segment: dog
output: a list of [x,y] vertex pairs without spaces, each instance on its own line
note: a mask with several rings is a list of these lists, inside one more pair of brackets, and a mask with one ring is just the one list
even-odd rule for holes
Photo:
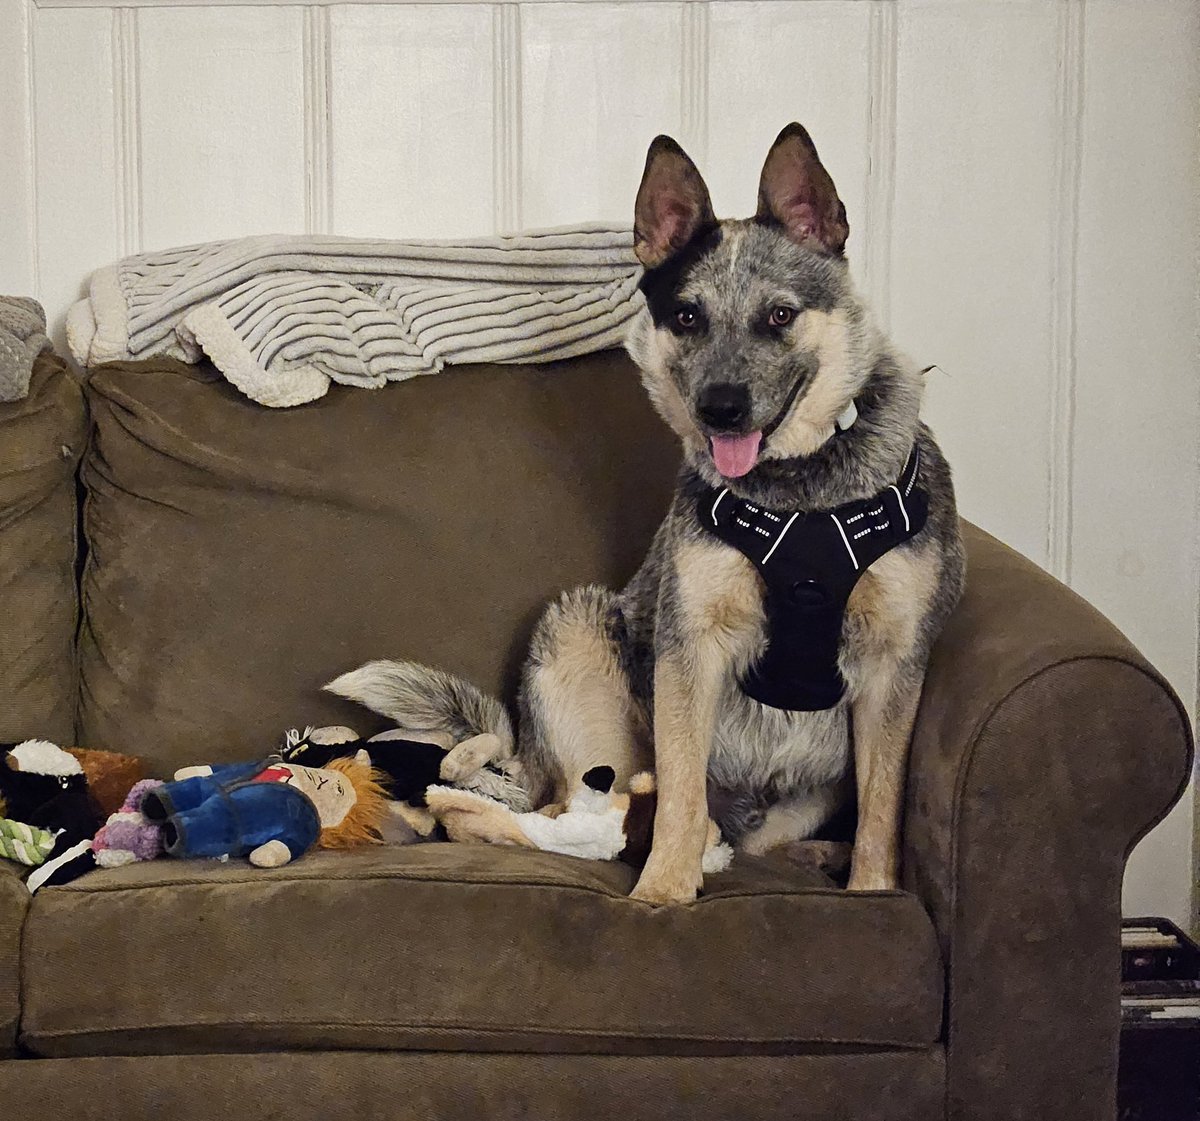
[[909,743],[931,645],[962,592],[965,565],[950,469],[919,413],[925,378],[880,332],[852,287],[844,252],[849,229],[844,207],[807,131],[794,122],[780,132],[761,169],[757,213],[747,220],[717,220],[700,171],[673,138],[659,135],[650,146],[635,206],[634,239],[644,302],[627,342],[651,401],[682,442],[683,464],[671,506],[640,569],[621,593],[594,586],[569,592],[548,608],[535,630],[519,694],[520,741],[501,702],[450,675],[409,662],[372,662],[326,686],[411,728],[447,731],[461,745],[447,758],[442,776],[457,781],[487,763],[515,756],[536,804],[567,801],[593,766],[612,766],[619,786],[652,767],[660,789],[652,849],[632,896],[654,905],[692,901],[702,886],[701,864],[711,803],[724,833],[743,851],[758,853],[811,837],[856,795],[858,814],[849,890],[893,890],[899,878],[899,831]]

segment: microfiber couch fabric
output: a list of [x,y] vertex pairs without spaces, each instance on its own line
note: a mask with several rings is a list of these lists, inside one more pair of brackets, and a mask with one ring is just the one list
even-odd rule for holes
[[[987,534],[965,525],[969,560],[966,595],[935,648],[912,743],[900,891],[848,896],[822,875],[780,857],[736,860],[693,906],[656,911],[628,899],[631,869],[514,849],[435,845],[307,855],[282,869],[171,861],[97,872],[29,898],[15,873],[0,869],[0,1050],[0,1099],[13,1116],[144,1119],[386,1118],[401,1121],[538,1118],[1051,1121],[1113,1118],[1118,1019],[1119,889],[1126,852],[1177,798],[1191,766],[1190,728],[1176,697],[1139,653],[1089,605]],[[44,477],[57,517],[26,555],[53,557],[57,595],[12,600],[16,632],[57,636],[44,664],[53,683],[14,734],[52,713],[75,713],[78,742],[144,755],[159,774],[188,763],[252,758],[273,748],[286,727],[345,721],[365,733],[379,726],[365,713],[319,692],[325,680],[372,657],[411,657],[443,666],[511,699],[527,635],[543,604],[560,590],[590,580],[618,586],[635,568],[668,501],[678,457],[673,440],[650,411],[628,359],[614,352],[547,366],[461,368],[372,392],[337,388],[311,406],[275,412],[252,405],[207,369],[160,361],[101,367],[86,385],[91,432],[82,464],[84,539],[76,550],[72,479],[77,434]],[[59,404],[56,432],[79,433],[85,413],[59,367],[34,388]],[[79,599],[69,578],[77,554],[84,558]]]

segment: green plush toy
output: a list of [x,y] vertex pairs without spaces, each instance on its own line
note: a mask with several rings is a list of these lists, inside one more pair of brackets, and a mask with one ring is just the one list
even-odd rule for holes
[[56,833],[7,818],[0,818],[0,857],[12,860],[28,866],[39,866],[44,862],[55,847]]

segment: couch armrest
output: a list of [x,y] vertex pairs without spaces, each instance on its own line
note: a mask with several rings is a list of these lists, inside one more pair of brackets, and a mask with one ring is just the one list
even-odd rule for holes
[[0,860],[0,1059],[12,1057],[16,1051],[16,1042],[20,1013],[20,947],[22,927],[30,901],[30,895],[21,877],[23,869],[10,861]]
[[1190,726],[1179,699],[1116,628],[1078,596],[994,538],[964,523],[968,560],[967,591],[933,650],[912,745],[903,846],[904,884],[924,900],[936,925],[947,969],[947,1117],[963,1121],[1065,1118],[1096,1119],[1113,1117],[1119,1016],[1119,919],[1123,867],[1130,848],[1161,819],[1183,790],[1193,761]]

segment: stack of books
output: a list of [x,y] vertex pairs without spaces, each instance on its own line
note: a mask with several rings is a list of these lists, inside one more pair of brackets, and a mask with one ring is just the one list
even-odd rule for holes
[[1200,1121],[1200,948],[1179,928],[1164,918],[1127,919],[1122,925],[1122,1030],[1118,1094],[1120,1121]]

